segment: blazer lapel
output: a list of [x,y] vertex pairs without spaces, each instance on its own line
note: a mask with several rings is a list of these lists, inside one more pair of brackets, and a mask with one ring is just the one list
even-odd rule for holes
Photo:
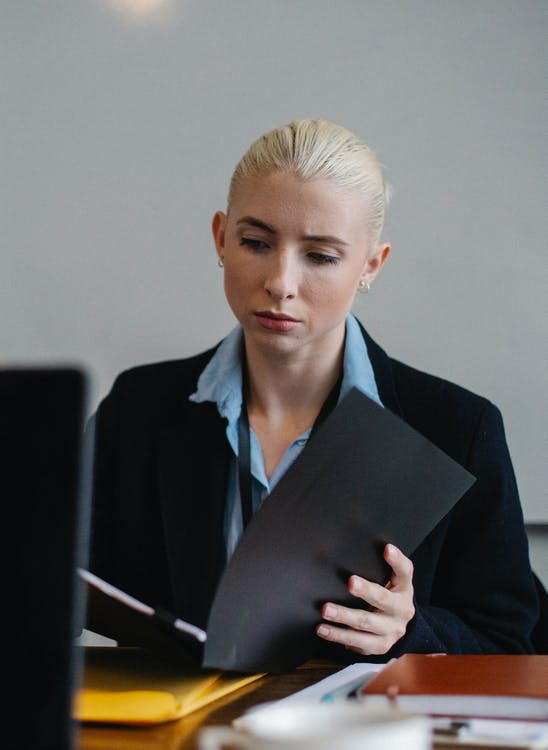
[[392,365],[392,361],[381,347],[372,339],[359,321],[358,321],[365,341],[373,370],[380,398],[384,406],[399,416],[403,418],[404,414],[396,390]]

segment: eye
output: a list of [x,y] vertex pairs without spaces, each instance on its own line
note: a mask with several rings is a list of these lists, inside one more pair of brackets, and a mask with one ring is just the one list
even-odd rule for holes
[[310,252],[307,257],[314,263],[320,265],[328,264],[335,265],[337,264],[339,259],[335,256],[324,253],[316,252]]
[[245,237],[240,238],[240,245],[248,247],[251,250],[255,252],[260,252],[268,249],[268,245],[262,240],[253,238]]

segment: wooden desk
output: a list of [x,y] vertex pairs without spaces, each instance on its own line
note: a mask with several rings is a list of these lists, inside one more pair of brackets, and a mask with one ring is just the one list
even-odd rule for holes
[[[77,746],[78,750],[198,750],[197,736],[200,728],[206,725],[227,725],[251,707],[261,703],[280,699],[300,690],[330,675],[340,667],[334,665],[316,663],[301,667],[288,674],[265,677],[177,721],[150,727],[136,728],[109,726],[85,725],[81,727]],[[435,750],[459,750],[459,744],[445,744],[434,745]],[[474,746],[466,745],[467,750],[486,750],[486,746]]]

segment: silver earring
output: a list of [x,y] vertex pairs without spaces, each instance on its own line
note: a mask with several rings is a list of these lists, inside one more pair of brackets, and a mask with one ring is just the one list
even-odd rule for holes
[[223,268],[224,267],[224,263],[222,259],[220,257],[217,262],[217,264],[219,268]]
[[359,282],[358,287],[358,291],[361,293],[365,294],[369,292],[370,290],[370,285],[365,279],[361,279]]

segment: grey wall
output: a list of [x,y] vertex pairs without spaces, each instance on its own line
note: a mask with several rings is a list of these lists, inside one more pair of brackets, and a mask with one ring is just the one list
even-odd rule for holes
[[532,525],[528,528],[529,550],[531,565],[548,591],[548,528],[545,523],[538,525]]
[[375,148],[396,191],[385,237],[394,243],[390,262],[367,297],[358,296],[356,312],[387,351],[411,364],[449,378],[489,397],[501,407],[528,520],[548,521],[547,417],[546,376],[547,366],[546,73],[547,3],[543,0],[423,0],[299,0],[173,0],[160,12],[135,16],[122,10],[123,0],[6,0],[0,5],[1,189],[0,357],[4,363],[78,361],[93,374],[90,410],[106,392],[117,372],[135,363],[192,354],[216,342],[234,323],[224,298],[208,227],[213,211],[224,206],[229,174],[244,149],[258,134],[298,116],[323,116],[345,124]]

